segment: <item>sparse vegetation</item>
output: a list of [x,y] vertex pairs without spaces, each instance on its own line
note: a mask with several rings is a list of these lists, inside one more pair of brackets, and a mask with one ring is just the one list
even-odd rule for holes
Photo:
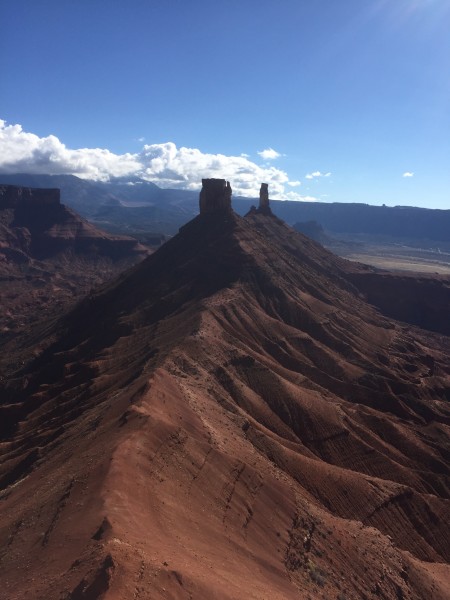
[[310,578],[317,584],[322,587],[325,585],[326,581],[326,574],[322,571],[318,569],[317,569],[310,571]]
[[321,587],[325,586],[327,579],[327,573],[322,569],[317,566],[310,560],[308,564],[309,575],[312,581]]

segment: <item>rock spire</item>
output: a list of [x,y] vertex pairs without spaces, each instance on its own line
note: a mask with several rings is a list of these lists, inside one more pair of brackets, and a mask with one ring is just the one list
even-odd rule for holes
[[269,200],[268,183],[261,183],[260,191],[258,212],[262,214],[272,214],[272,212],[269,204]]

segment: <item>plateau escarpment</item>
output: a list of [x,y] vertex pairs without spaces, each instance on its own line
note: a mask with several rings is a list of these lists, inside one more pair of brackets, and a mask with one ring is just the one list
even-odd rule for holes
[[7,335],[14,333],[42,317],[48,318],[56,310],[88,292],[90,288],[112,276],[147,255],[149,251],[131,238],[110,235],[101,231],[61,204],[59,189],[36,189],[5,185],[0,185],[0,298],[4,310],[0,318],[0,333]]
[[24,208],[28,207],[35,208],[33,207],[44,209],[48,207],[60,207],[60,193],[59,189],[50,189],[28,188],[9,185],[0,185],[0,210],[9,209]]
[[178,235],[118,280],[96,290],[54,325],[39,342],[39,352],[1,385],[2,452],[0,466],[2,494],[0,572],[8,598],[138,598],[142,599],[193,598],[322,598],[447,599],[449,592],[449,553],[450,481],[448,463],[449,400],[450,396],[449,338],[405,325],[383,316],[364,300],[351,279],[359,265],[350,265],[272,216],[253,212],[241,219],[228,206],[226,182],[210,184],[204,180],[202,213],[181,229]]
[[59,190],[34,189],[0,185],[0,221],[3,227],[11,230],[13,234],[17,232],[26,232],[26,236],[29,241],[24,249],[32,258],[44,259],[69,249],[77,253],[96,253],[115,259],[128,258],[131,253],[143,254],[144,248],[138,246],[135,239],[122,236],[113,236],[102,231],[80,217],[70,209],[60,203],[59,196]]

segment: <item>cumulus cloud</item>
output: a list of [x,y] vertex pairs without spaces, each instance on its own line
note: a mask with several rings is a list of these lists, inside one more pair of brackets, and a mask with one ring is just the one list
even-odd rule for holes
[[112,176],[120,176],[127,175],[138,169],[140,165],[136,155],[131,154],[117,155],[105,149],[90,149],[86,148],[75,150],[68,149],[58,138],[52,135],[42,138],[34,134],[23,131],[21,125],[7,125],[4,120],[0,120],[0,172],[6,173],[17,172],[56,174],[69,173],[87,179],[106,181]]
[[265,160],[273,160],[278,158],[282,155],[280,153],[271,148],[266,149],[258,152],[258,155]]
[[413,177],[414,176],[414,172],[404,172],[403,175],[404,179],[405,178]]
[[288,185],[292,187],[296,187],[301,185],[301,182],[297,180],[293,180],[295,181],[288,181],[287,184]]
[[306,175],[306,179],[312,180],[318,178],[325,177],[329,177],[331,176],[331,172],[323,173],[319,171],[315,171]]
[[276,199],[309,200],[313,198],[302,196],[293,191],[285,192],[285,186],[296,187],[300,182],[290,180],[286,172],[271,166],[260,166],[251,161],[247,156],[229,156],[221,154],[208,154],[194,148],[178,147],[172,142],[144,145],[141,151],[137,153],[116,154],[106,149],[94,148],[68,149],[56,136],[40,137],[32,133],[24,131],[20,125],[10,125],[0,119],[0,173],[12,173],[23,172],[37,174],[72,174],[82,178],[97,181],[107,181],[114,177],[122,177],[139,178],[156,183],[159,187],[197,190],[201,187],[201,178],[222,178],[230,181],[235,195],[258,197],[261,182],[267,182],[270,187],[270,197]]

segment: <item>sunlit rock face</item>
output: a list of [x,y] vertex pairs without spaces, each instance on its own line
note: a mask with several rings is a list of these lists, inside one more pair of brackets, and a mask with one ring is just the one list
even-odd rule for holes
[[200,193],[199,206],[200,204],[200,214],[204,214],[222,212],[231,212],[231,200],[232,190],[229,182],[223,179],[212,179],[202,179],[202,189]]

